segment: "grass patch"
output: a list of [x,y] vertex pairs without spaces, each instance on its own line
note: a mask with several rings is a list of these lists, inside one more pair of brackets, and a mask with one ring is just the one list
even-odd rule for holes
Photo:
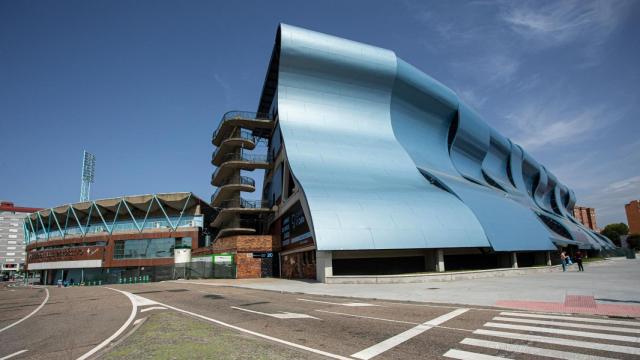
[[172,360],[179,359],[318,359],[315,355],[300,351],[259,339],[212,324],[170,311],[156,313],[150,316],[140,328],[101,358],[110,360],[123,359],[133,359],[137,360],[148,359]]

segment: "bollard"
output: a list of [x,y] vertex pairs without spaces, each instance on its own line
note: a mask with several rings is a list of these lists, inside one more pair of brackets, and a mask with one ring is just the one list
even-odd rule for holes
[[132,283],[132,279],[130,276],[128,279],[128,283],[131,284]]
[[143,276],[139,276],[138,282],[141,283],[143,282]]
[[121,278],[119,278],[119,284],[123,284],[123,279]]
[[103,285],[102,284],[102,280],[99,280],[98,283],[99,286]]

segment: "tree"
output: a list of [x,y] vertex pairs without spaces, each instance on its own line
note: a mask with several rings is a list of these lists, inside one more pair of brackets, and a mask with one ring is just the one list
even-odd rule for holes
[[629,229],[627,225],[623,223],[616,223],[610,224],[605,226],[604,230],[601,231],[601,234],[609,238],[615,245],[619,246],[621,245],[620,236],[628,234]]

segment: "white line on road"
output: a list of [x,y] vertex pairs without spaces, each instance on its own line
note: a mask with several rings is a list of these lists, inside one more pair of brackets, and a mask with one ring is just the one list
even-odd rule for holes
[[153,310],[166,310],[166,308],[161,306],[153,306],[151,307],[145,308],[140,310],[141,314],[142,313]]
[[211,318],[195,313],[172,306],[162,303],[157,302],[157,304],[182,313],[201,319],[226,327],[242,332],[246,333],[265,339],[283,344],[300,349],[332,358],[342,360],[352,360],[350,358],[327,352],[291,342],[256,332],[230,324]]
[[479,329],[472,332],[475,334],[499,337],[517,340],[521,340],[559,345],[577,347],[581,348],[614,352],[636,355],[640,355],[640,348],[618,345],[605,344],[586,341],[573,340],[564,338],[547,337],[543,336],[523,334],[521,333],[513,333],[498,331]]
[[352,357],[364,360],[370,359],[414,337],[430,329],[462,314],[468,311],[470,309],[462,308],[463,309],[458,309],[431,320],[418,325],[406,331],[381,342],[361,351],[351,355]]
[[105,287],[108,289],[116,291],[121,293],[128,297],[132,305],[132,309],[129,318],[125,322],[116,332],[99,344],[89,351],[78,358],[77,360],[83,360],[88,358],[103,348],[125,331],[128,326],[133,322],[137,313],[138,304],[143,298],[121,290]]
[[295,319],[308,318],[320,320],[320,319],[306,314],[296,313],[285,312],[279,313],[266,313],[248,309],[237,307],[232,306],[231,308],[243,311],[257,314],[276,318],[281,319]]
[[363,307],[376,306],[380,306],[380,305],[365,303],[354,302],[346,303],[338,303],[323,301],[309,299],[305,299],[299,298],[296,300],[311,302],[327,304],[333,305],[337,305],[351,307]]
[[576,324],[565,321],[555,321],[543,320],[527,319],[517,318],[503,317],[497,316],[491,320],[502,321],[520,323],[542,325],[547,325],[563,327],[597,330],[632,333],[640,334],[640,329],[598,325],[585,324],[581,323]]
[[584,354],[548,349],[516,344],[511,344],[484,340],[469,338],[465,338],[460,343],[462,344],[486,348],[504,351],[520,353],[567,360],[616,360],[612,358]]
[[195,282],[189,281],[173,280],[169,280],[165,282],[171,282],[183,284],[194,284],[198,285],[217,286],[222,286],[222,287],[226,286],[228,287],[232,285],[230,284],[221,284],[215,283]]
[[462,360],[510,360],[507,358],[501,357],[482,354],[471,352],[453,349],[449,350],[443,356],[455,359]]
[[339,312],[335,312],[323,310],[316,310],[314,311],[332,314],[345,316],[352,317],[369,319],[376,320],[406,324],[417,325],[421,323],[404,321],[389,319],[373,317],[358,315],[343,313]]
[[30,317],[34,315],[36,313],[41,309],[42,309],[47,302],[49,298],[49,292],[47,288],[44,288],[46,294],[45,298],[41,304],[33,311],[24,317],[17,321],[1,329],[0,328],[0,333],[26,320]]
[[598,323],[619,325],[634,326],[640,326],[640,322],[632,321],[615,320],[605,319],[587,318],[583,318],[568,316],[550,315],[529,313],[511,312],[501,312],[500,315],[510,316],[517,317],[522,317],[535,318],[548,319],[563,320],[577,322],[585,322]]
[[0,359],[1,360],[6,360],[21,354],[26,352],[29,350],[24,349],[11,354],[5,356],[1,358]]
[[586,332],[563,329],[559,329],[542,327],[518,325],[488,322],[483,325],[489,327],[501,328],[515,330],[520,330],[537,332],[557,334],[572,336],[584,337],[620,341],[636,343],[640,342],[640,338],[636,337],[599,333]]

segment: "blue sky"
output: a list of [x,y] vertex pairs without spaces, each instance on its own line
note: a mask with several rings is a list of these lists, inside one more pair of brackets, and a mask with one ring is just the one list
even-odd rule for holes
[[387,48],[450,87],[481,113],[488,123],[523,146],[577,193],[579,204],[596,207],[599,226],[625,220],[624,203],[640,197],[640,104],[638,100],[640,85],[640,3],[631,1],[478,1],[392,2],[356,1],[291,2],[133,1],[0,1],[0,198],[22,205],[48,207],[79,200],[82,150],[87,149],[97,155],[96,182],[92,189],[92,198],[157,192],[190,191],[205,199],[211,195],[211,135],[224,111],[255,110],[279,21]]

